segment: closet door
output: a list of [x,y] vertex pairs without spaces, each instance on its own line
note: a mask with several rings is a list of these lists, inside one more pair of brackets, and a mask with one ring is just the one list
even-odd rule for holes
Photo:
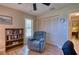
[[57,17],[53,17],[48,20],[50,20],[49,23],[49,31],[48,29],[50,37],[49,42],[55,45],[56,45],[56,43],[58,36],[58,29],[59,23],[57,22],[59,22]]
[[67,25],[67,21],[63,22],[62,20],[64,19],[60,20],[62,19],[59,17],[52,17],[54,18],[50,18],[49,27],[50,38],[50,42],[55,45],[57,45],[60,49],[62,47],[64,43],[67,39],[67,29],[68,31]]

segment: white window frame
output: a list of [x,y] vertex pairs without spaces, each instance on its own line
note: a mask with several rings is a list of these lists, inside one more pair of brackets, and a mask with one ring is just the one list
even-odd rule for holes
[[[25,37],[28,38],[33,36],[33,20],[28,18],[25,18]],[[27,33],[26,28],[27,30],[26,25],[27,27],[26,22],[27,19],[32,21],[32,26],[31,24],[32,27],[31,32],[31,36],[27,36],[26,33],[27,35],[26,31]]]

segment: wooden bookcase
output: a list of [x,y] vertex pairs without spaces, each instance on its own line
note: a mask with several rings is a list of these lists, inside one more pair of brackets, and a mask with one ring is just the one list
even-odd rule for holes
[[5,42],[6,44],[5,45],[6,51],[10,49],[18,46],[23,45],[24,37],[24,33],[22,28],[9,28],[5,29]]

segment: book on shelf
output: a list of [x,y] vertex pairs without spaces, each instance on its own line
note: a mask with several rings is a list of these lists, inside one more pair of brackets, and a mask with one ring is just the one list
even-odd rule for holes
[[8,40],[12,39],[11,38],[11,36],[7,36],[9,37]]
[[22,30],[19,30],[19,33],[22,34]]
[[17,35],[16,36],[15,34],[14,39],[17,39]]

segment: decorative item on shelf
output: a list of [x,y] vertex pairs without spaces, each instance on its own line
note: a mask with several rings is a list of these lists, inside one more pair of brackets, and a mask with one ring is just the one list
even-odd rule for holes
[[14,39],[14,36],[11,35],[11,39]]
[[22,30],[19,30],[20,34],[22,34]]
[[14,45],[18,44],[18,42],[13,42],[12,45]]
[[18,34],[16,30],[15,33],[16,34]]
[[19,34],[19,38],[20,40],[20,36]]
[[17,34],[17,40],[19,38]]
[[8,24],[9,25],[10,24],[11,26],[12,22],[12,17],[3,15],[0,15],[0,24]]
[[14,30],[14,34],[17,34],[17,31]]
[[13,35],[15,34],[14,30],[10,32],[12,32],[12,36]]
[[6,37],[8,41],[9,39],[8,35],[7,37]]
[[11,38],[11,36],[8,36],[8,40],[12,39]]
[[11,34],[10,33],[8,29],[7,31],[7,35]]
[[17,35],[15,35],[14,38],[17,39]]
[[12,31],[10,29],[9,32],[10,34],[8,35],[12,35]]

